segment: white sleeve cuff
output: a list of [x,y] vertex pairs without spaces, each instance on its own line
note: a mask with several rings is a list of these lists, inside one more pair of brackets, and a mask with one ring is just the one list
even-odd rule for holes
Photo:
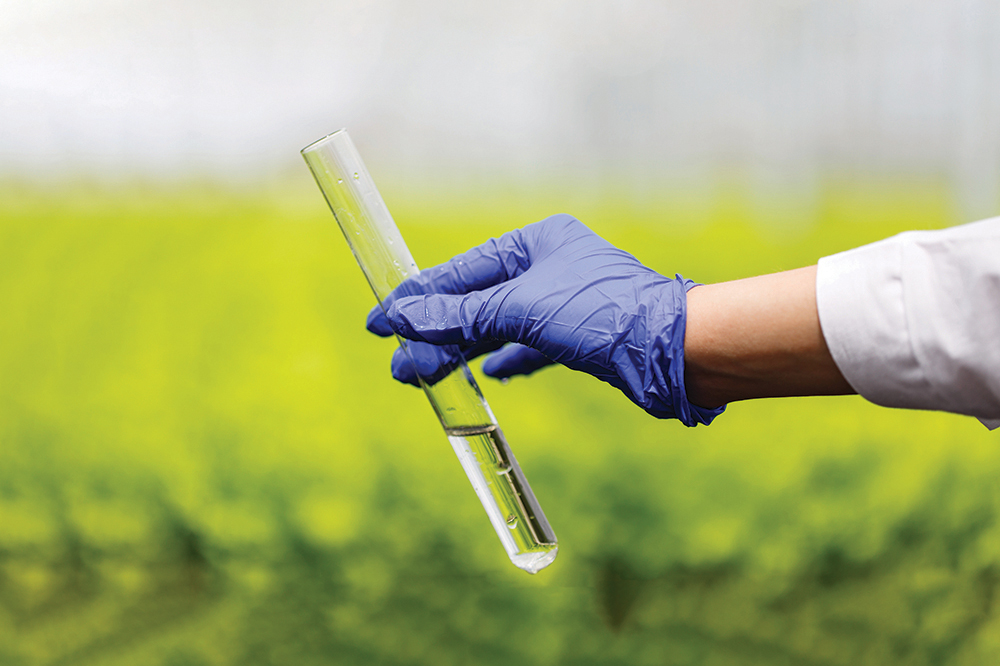
[[892,407],[949,411],[979,417],[989,428],[1000,426],[1000,293],[1000,218],[943,230],[910,232],[821,259],[817,269],[816,296],[821,328],[834,361],[852,387],[865,398],[877,404]]
[[821,259],[818,264],[816,291],[821,328],[834,360],[850,385],[863,397],[882,406],[922,409],[941,409],[941,403],[924,376],[911,348],[904,308],[901,274],[902,253],[899,244],[892,238]]

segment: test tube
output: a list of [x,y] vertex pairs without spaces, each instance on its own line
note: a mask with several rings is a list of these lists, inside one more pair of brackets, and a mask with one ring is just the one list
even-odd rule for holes
[[[443,378],[417,377],[512,564],[533,575],[553,562],[557,554],[557,539],[490,409],[466,363],[462,361]],[[379,303],[398,285],[419,271],[400,233],[349,135],[342,129],[306,146],[301,152]],[[409,355],[408,342],[397,336],[400,345]]]

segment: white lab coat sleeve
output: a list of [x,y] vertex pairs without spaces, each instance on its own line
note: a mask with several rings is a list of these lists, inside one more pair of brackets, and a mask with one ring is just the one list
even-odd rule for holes
[[816,289],[821,328],[834,360],[850,385],[865,398],[883,406],[948,411],[976,416],[990,427],[1000,426],[1000,217],[942,230],[909,232],[819,260]]

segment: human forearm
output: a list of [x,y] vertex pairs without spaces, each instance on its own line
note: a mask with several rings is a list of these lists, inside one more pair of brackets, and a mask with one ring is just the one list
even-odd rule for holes
[[685,380],[688,399],[695,405],[712,408],[734,401],[765,397],[850,394],[854,392],[833,361],[820,328],[815,289],[816,266],[729,282],[696,287],[687,293],[687,320],[685,340]]
[[816,267],[690,289],[687,280],[663,276],[642,265],[635,257],[612,246],[573,217],[559,215],[499,236],[412,278],[369,314],[367,328],[382,336],[398,334],[413,341],[408,350],[416,365],[401,351],[394,355],[393,373],[399,380],[416,383],[418,370],[425,382],[432,383],[451,352],[441,345],[457,345],[468,359],[511,342],[526,346],[503,349],[484,366],[493,377],[527,374],[552,361],[595,376],[619,389],[631,400],[657,418],[678,418],[688,426],[710,423],[727,402],[759,397],[853,392],[833,362],[820,329],[815,290]]

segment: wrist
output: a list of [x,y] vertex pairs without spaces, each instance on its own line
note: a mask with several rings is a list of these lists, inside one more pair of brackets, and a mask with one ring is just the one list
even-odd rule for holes
[[689,427],[709,423],[724,410],[724,405],[705,408],[689,401],[685,383],[685,350],[684,345],[686,325],[687,293],[698,284],[677,275],[675,279],[668,280],[664,288],[658,292],[657,300],[648,311],[648,318],[643,326],[648,332],[646,352],[647,394],[641,397],[652,404],[639,404],[651,414],[659,418],[676,418]]
[[854,393],[833,361],[820,328],[815,295],[815,265],[781,273],[695,288],[688,295],[687,324],[685,338],[685,380],[688,398],[692,403],[706,407],[713,407],[735,401],[754,398],[805,395],[821,395]]
[[698,285],[687,293],[686,325],[684,354],[685,364],[685,386],[687,398],[691,403],[707,408],[716,408],[738,399],[733,389],[740,381],[742,373],[737,372],[735,358],[729,344],[724,344],[718,339],[717,308],[717,297],[712,292],[718,285]]

